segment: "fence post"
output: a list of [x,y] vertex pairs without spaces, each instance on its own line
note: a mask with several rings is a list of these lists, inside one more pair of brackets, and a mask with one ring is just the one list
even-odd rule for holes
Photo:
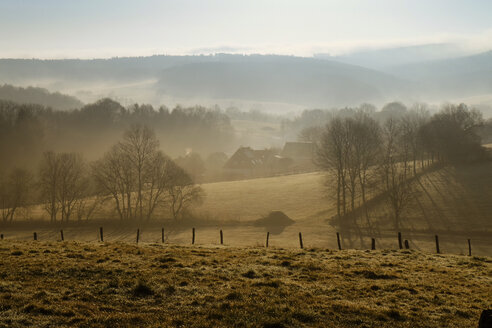
[[405,249],[410,249],[410,248],[408,240],[406,240],[404,241]]
[[340,238],[340,236],[339,232],[336,233],[337,237],[338,249],[341,250],[342,250]]
[[35,232],[34,231],[33,236],[34,241],[37,241],[37,233]]
[[375,239],[373,238],[371,238],[371,250],[375,250],[376,248]]
[[103,227],[100,227],[99,231],[100,233],[100,241],[103,242],[104,242],[103,231]]
[[223,232],[221,228],[220,233],[220,244],[223,245]]
[[440,250],[439,243],[438,235],[435,235],[436,250],[437,254],[440,254]]
[[64,236],[63,229],[60,230],[61,241],[64,241]]
[[163,227],[161,230],[161,240],[163,244],[165,242],[164,229]]
[[303,249],[303,243],[302,236],[301,232],[299,232],[299,236],[300,248]]
[[468,239],[468,251],[469,249],[468,254],[468,256],[471,256],[472,255],[471,240],[472,239]]
[[192,228],[192,244],[196,243],[195,242],[195,228]]
[[0,234],[0,240],[3,240],[4,239],[4,235],[2,234]]
[[136,240],[137,245],[139,241],[140,231],[138,227],[137,231]]
[[403,250],[402,239],[401,232],[398,232],[398,241],[400,251],[402,248]]
[[267,231],[266,243],[266,247],[270,246],[269,245],[269,237],[270,233],[268,232]]

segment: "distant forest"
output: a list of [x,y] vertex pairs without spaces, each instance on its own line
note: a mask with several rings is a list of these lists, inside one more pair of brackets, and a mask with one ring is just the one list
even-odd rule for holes
[[5,84],[0,86],[0,99],[19,103],[36,104],[60,110],[68,110],[80,108],[84,105],[81,101],[74,97],[57,92],[51,93],[47,90],[43,88],[30,87],[24,88]]
[[163,106],[157,109],[149,105],[135,105],[124,107],[116,101],[107,98],[71,111],[61,111],[36,104],[20,104],[10,101],[0,100],[0,155],[2,159],[0,166],[2,170],[17,167],[31,168],[36,166],[43,153],[47,150],[82,153],[89,161],[98,158],[133,124],[142,124],[154,130],[165,153],[171,156],[184,155],[187,150],[199,149],[201,154],[227,148],[234,139],[234,132],[229,117],[217,109],[209,109],[199,106],[186,108],[178,106],[171,110]]

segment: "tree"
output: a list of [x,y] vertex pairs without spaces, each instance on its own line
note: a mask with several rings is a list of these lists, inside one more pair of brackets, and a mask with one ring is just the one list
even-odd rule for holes
[[109,194],[113,199],[115,203],[115,207],[121,220],[130,219],[134,218],[135,203],[134,198],[132,193],[135,189],[135,177],[132,169],[131,164],[121,151],[118,145],[114,145],[103,157],[92,165],[92,172],[98,188],[101,194]]
[[88,196],[86,193],[89,181],[87,174],[86,166],[84,161],[80,155],[75,153],[63,153],[58,154],[59,160],[59,172],[58,181],[56,189],[56,198],[59,204],[61,215],[61,221],[68,222],[74,211],[83,200],[83,198]]
[[183,157],[179,157],[175,159],[175,163],[181,167],[196,181],[201,181],[206,170],[205,162],[204,162],[199,154],[195,152],[190,152]]
[[32,176],[30,172],[24,169],[17,168],[12,170],[8,177],[0,179],[0,211],[2,216],[2,220],[4,223],[13,221],[16,212],[18,208],[27,206],[28,204],[31,191],[32,181]]
[[299,141],[308,142],[312,142],[318,145],[319,145],[324,129],[322,126],[312,126],[302,129],[298,136]]
[[92,169],[100,194],[109,194],[114,201],[116,209],[121,220],[129,219],[150,220],[159,206],[164,206],[169,202],[174,218],[192,202],[197,200],[197,189],[187,173],[162,152],[158,148],[158,142],[152,130],[146,127],[134,126],[125,133],[123,140],[112,147],[109,152],[105,154],[103,158],[93,164]]
[[380,167],[381,178],[383,183],[383,190],[386,194],[386,198],[390,208],[392,211],[395,228],[398,229],[400,225],[401,215],[403,211],[408,205],[414,193],[412,181],[407,178],[406,171],[406,165],[400,161],[407,159],[402,155],[402,149],[398,147],[401,145],[400,141],[402,134],[401,121],[390,117],[383,126],[383,149]]
[[380,129],[378,123],[365,111],[359,110],[354,112],[354,115],[347,117],[337,117],[330,121],[322,135],[319,145],[317,160],[319,166],[324,169],[329,170],[336,180],[337,215],[344,216],[347,214],[347,192],[350,199],[350,208],[352,212],[355,210],[355,202],[360,193],[364,205],[367,200],[366,197],[369,180],[370,167],[376,165],[380,148]]
[[59,204],[57,201],[57,195],[61,165],[59,156],[52,151],[44,152],[39,168],[39,183],[42,200],[43,200],[45,209],[50,216],[50,222],[55,222],[57,214],[59,210]]
[[426,125],[422,128],[421,132],[426,142],[425,146],[428,152],[438,154],[438,156],[451,163],[465,162],[479,159],[484,156],[484,151],[481,146],[481,140],[477,133],[477,129],[483,124],[483,118],[481,112],[474,109],[470,109],[464,104],[458,105],[446,105],[441,111],[434,115]]
[[138,213],[134,213],[141,219],[144,219],[144,205],[143,192],[145,181],[146,171],[152,170],[153,159],[157,151],[159,144],[155,136],[155,133],[148,127],[140,125],[135,125],[125,132],[123,140],[117,146],[121,154],[131,167],[135,174],[135,186],[137,194],[136,204]]
[[354,141],[354,146],[356,157],[356,162],[358,166],[358,179],[360,187],[362,201],[365,211],[366,219],[368,219],[367,200],[367,193],[370,177],[371,168],[377,165],[380,157],[381,149],[381,130],[379,125],[372,117],[368,115],[367,111],[359,111],[355,118],[355,127],[354,132],[355,136]]
[[44,153],[39,169],[39,184],[46,210],[50,216],[50,222],[56,222],[57,214],[61,212],[61,221],[68,222],[79,201],[84,197],[88,182],[85,165],[84,161],[80,155],[75,153],[57,153],[50,151]]
[[336,117],[329,122],[321,138],[320,145],[318,148],[316,162],[319,167],[330,172],[329,176],[334,176],[336,181],[336,192],[337,214],[339,218],[346,215],[346,192],[347,188],[346,183],[346,177],[347,173],[346,164],[346,156],[345,152],[346,146],[346,135],[343,120],[338,117]]
[[177,220],[188,207],[195,203],[200,203],[203,199],[204,194],[202,189],[194,184],[192,178],[188,175],[186,171],[174,163],[170,164],[168,167],[168,175],[170,179],[167,189],[168,197],[169,197],[170,211],[173,219]]

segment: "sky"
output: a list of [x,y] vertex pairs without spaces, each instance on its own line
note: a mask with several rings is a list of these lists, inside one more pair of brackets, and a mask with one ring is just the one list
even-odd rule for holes
[[435,43],[452,43],[476,52],[492,49],[492,1],[488,0],[279,0],[47,0],[0,0],[0,58],[100,58],[162,54],[259,53],[311,56],[316,53],[343,54],[362,49],[380,48]]

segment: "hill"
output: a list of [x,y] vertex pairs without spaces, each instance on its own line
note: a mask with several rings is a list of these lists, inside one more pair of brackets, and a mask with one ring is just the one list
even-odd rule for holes
[[393,67],[417,63],[427,62],[433,60],[440,60],[448,58],[453,58],[463,56],[467,53],[455,44],[447,43],[432,43],[430,44],[423,44],[399,47],[393,47],[370,49],[361,50],[346,54],[331,56],[327,54],[316,54],[315,57],[329,59],[338,61],[353,65],[365,67],[383,71]]
[[455,58],[428,61],[397,66],[387,70],[390,73],[403,79],[414,81],[420,85],[420,90],[425,90],[426,94],[435,98],[444,97],[453,99],[461,97],[469,97],[483,95],[490,95],[492,92],[492,51],[488,51],[483,53]]
[[220,99],[226,98],[248,100],[279,102],[309,106],[338,106],[357,105],[365,101],[379,103],[402,95],[408,87],[406,83],[388,75],[372,70],[333,61],[308,58],[277,56],[247,56],[243,57],[225,57],[215,62],[205,62],[176,66],[163,70],[158,85],[160,92],[173,96]]
[[53,108],[53,109],[66,110],[80,108],[84,105],[81,101],[74,97],[56,92],[52,93],[47,90],[42,88],[30,87],[25,88],[12,86],[12,85],[5,84],[0,86],[0,100],[10,101],[21,104],[35,104]]
[[261,104],[268,110],[274,107],[284,111],[308,107],[328,108],[360,105],[364,102],[370,102],[380,105],[396,99],[406,102],[422,101],[439,102],[445,100],[474,99],[473,105],[483,104],[480,100],[491,95],[492,51],[468,56],[450,44],[431,44],[419,46],[364,51],[342,56],[317,55],[313,57],[301,57],[274,55],[239,55],[221,54],[202,56],[155,56],[84,60],[74,59],[57,60],[17,59],[0,59],[0,82],[21,85],[36,85],[75,95],[87,102],[109,96],[129,104],[137,102],[150,102],[155,105],[168,104],[220,104],[224,106],[253,106]]
[[56,87],[78,94],[83,95],[91,92],[91,85],[108,93],[100,96],[110,96],[118,98],[140,97],[132,93],[128,86],[138,86],[140,93],[144,92],[147,98],[156,102],[173,99],[186,99],[191,98],[202,103],[207,100],[232,99],[239,101],[247,101],[281,103],[308,106],[321,106],[325,107],[355,105],[365,101],[382,102],[399,96],[407,91],[407,84],[387,74],[364,68],[328,60],[272,55],[235,55],[220,54],[208,56],[161,56],[83,60],[52,60],[0,59],[0,82],[24,85],[31,83]]
[[429,255],[414,251],[328,251],[323,249],[289,250],[274,248],[191,247],[155,244],[137,246],[123,243],[33,242],[2,241],[0,249],[1,262],[0,269],[0,326],[11,327],[40,326],[103,327],[339,327],[477,327],[481,311],[492,306],[490,294],[492,258],[444,255]]

